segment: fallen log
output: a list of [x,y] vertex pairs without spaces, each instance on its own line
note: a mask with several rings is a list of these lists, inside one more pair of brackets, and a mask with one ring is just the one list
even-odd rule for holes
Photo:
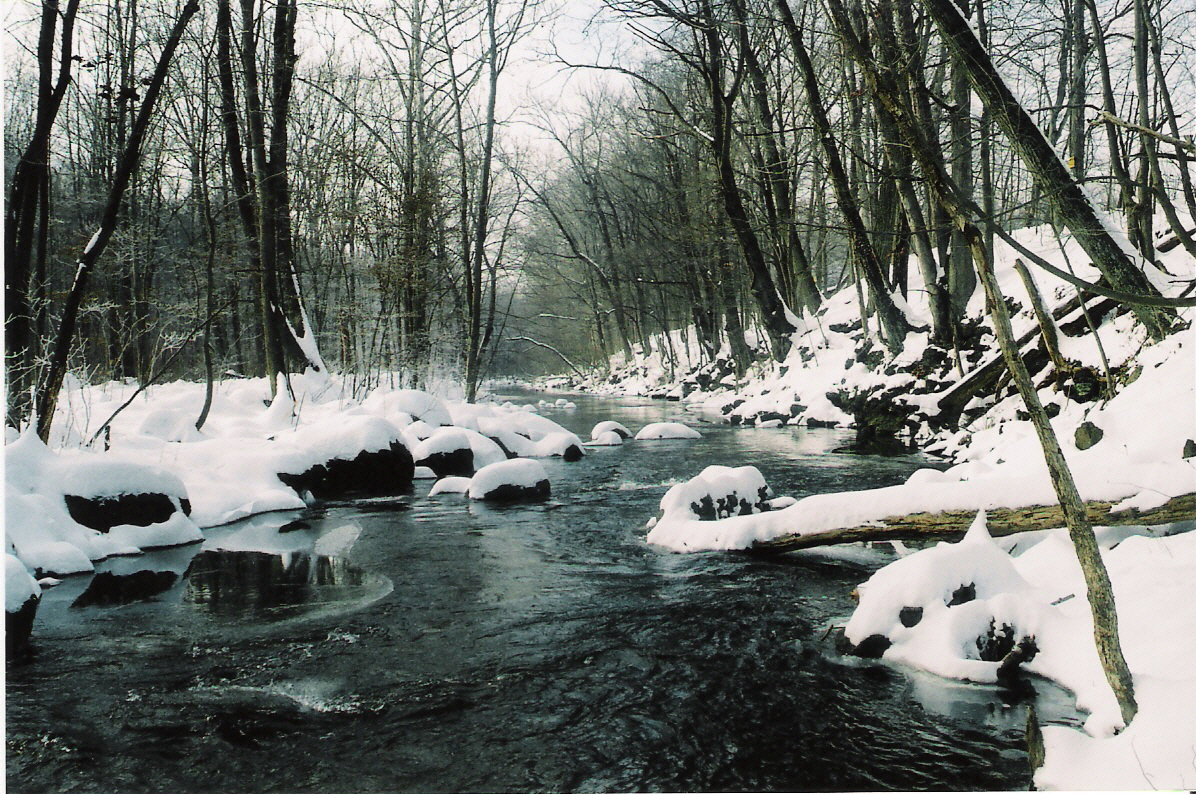
[[[770,555],[809,548],[858,542],[879,541],[960,540],[975,518],[977,510],[954,510],[935,513],[922,512],[884,518],[879,524],[829,530],[805,534],[784,535],[767,541],[757,541],[746,550],[751,554]],[[1094,501],[1084,503],[1092,526],[1115,526],[1158,525],[1196,519],[1196,492],[1177,496],[1160,506],[1144,510],[1130,509],[1111,513],[1114,502]],[[1056,504],[1013,508],[997,508],[987,511],[988,530],[994,538],[1018,533],[1065,526],[1062,509]]]

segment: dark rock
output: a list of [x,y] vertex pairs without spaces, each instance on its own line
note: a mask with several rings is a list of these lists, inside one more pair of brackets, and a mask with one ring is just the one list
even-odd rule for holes
[[903,626],[909,628],[917,625],[921,620],[923,616],[923,607],[903,607],[899,614],[899,619]]
[[72,518],[78,523],[101,532],[108,532],[113,526],[126,525],[148,526],[166,521],[176,510],[175,504],[168,495],[157,493],[138,493],[104,497],[90,498],[69,494],[65,495],[66,506]]
[[997,672],[998,681],[1009,686],[1018,678],[1022,665],[1033,660],[1039,650],[1033,636],[1027,636],[1019,640],[1013,649],[1002,659]]
[[16,612],[6,612],[5,635],[6,654],[9,661],[26,648],[32,633],[33,624],[40,599],[37,595],[31,595]]
[[837,422],[825,420],[821,420],[814,418],[807,418],[806,425],[809,428],[833,428],[837,427]]
[[883,635],[875,634],[868,637],[855,646],[852,652],[854,655],[863,658],[880,658],[891,645],[891,641]]
[[975,583],[970,583],[961,586],[955,590],[947,604],[948,607],[961,605],[969,602],[975,600],[976,596]]
[[1090,421],[1085,421],[1075,430],[1075,443],[1078,450],[1086,450],[1097,444],[1103,437],[1104,431]]
[[299,519],[288,522],[278,529],[280,534],[301,530],[311,529],[311,525],[306,521]]
[[789,418],[795,418],[802,414],[806,411],[806,407],[800,403],[795,402],[790,405],[789,412]]
[[504,503],[511,503],[529,501],[542,501],[548,499],[551,494],[550,482],[546,479],[539,481],[532,487],[510,484],[500,484],[482,497],[482,501]]
[[736,399],[722,407],[721,412],[725,415],[729,414],[745,402],[743,399]]
[[1071,400],[1078,403],[1086,403],[1098,399],[1101,393],[1101,379],[1094,370],[1088,367],[1083,367],[1076,370],[1070,377],[1063,387],[1063,393]]
[[584,457],[584,453],[580,447],[574,444],[570,444],[564,451],[562,456],[565,462],[575,462],[580,460]]
[[1044,411],[1049,418],[1055,418],[1060,414],[1061,408],[1057,403],[1049,403],[1044,406]]
[[519,456],[510,450],[501,440],[501,439],[495,436],[488,436],[503,452],[506,455],[507,459],[513,459]]
[[784,422],[791,418],[792,416],[773,411],[765,411],[758,414],[756,418],[758,422],[775,421],[773,420]]
[[1006,623],[997,628],[995,620],[990,622],[990,626],[987,633],[977,638],[976,643],[978,657],[981,661],[994,662],[1001,662],[1013,651],[1016,645],[1016,630]]
[[170,589],[178,579],[178,575],[172,571],[160,571],[142,570],[128,575],[118,575],[108,572],[102,572],[95,574],[87,588],[72,604],[72,609],[91,606],[114,606],[149,600]]
[[1183,459],[1190,459],[1196,456],[1196,440],[1191,439],[1187,439],[1184,445],[1182,455]]
[[433,453],[415,462],[416,465],[425,466],[433,470],[438,478],[448,476],[471,476],[476,472],[472,449],[468,447],[453,450]]
[[829,329],[837,333],[849,334],[854,331],[859,330],[861,326],[859,321],[851,321],[853,322],[844,323],[830,324]]
[[324,499],[351,496],[382,496],[399,494],[411,486],[414,473],[414,462],[410,452],[401,442],[395,441],[386,449],[373,452],[361,452],[351,460],[333,459],[315,466],[300,474],[278,473],[279,480],[299,492],[308,491],[316,498]]

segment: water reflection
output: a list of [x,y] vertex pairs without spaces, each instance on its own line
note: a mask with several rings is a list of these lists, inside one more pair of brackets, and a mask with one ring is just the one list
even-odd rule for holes
[[317,555],[306,552],[271,553],[258,551],[208,550],[197,554],[185,574],[186,584],[183,601],[211,614],[226,618],[281,619],[334,604],[343,604],[375,600],[390,591],[390,581],[384,577],[364,571],[343,558]]

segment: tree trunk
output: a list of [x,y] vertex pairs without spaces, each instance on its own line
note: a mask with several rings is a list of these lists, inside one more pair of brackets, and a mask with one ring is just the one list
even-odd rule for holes
[[[1136,266],[1129,251],[1112,236],[1113,232],[1105,227],[1091,201],[1071,176],[1039,129],[1010,91],[953,0],[921,0],[955,55],[966,68],[971,86],[1007,136],[1014,150],[1029,169],[1062,220],[1113,288],[1126,293],[1157,297],[1159,293]],[[1167,335],[1174,325],[1175,311],[1161,307],[1136,305],[1131,309],[1152,338],[1159,339]]]
[[66,373],[69,354],[74,338],[80,308],[94,265],[103,252],[116,228],[124,195],[140,164],[140,150],[170,64],[187,24],[199,9],[198,0],[188,0],[172,30],[144,93],[143,101],[117,166],[99,228],[85,248],[78,260],[75,277],[64,305],[60,323],[45,371],[39,384],[36,405],[38,435],[44,442],[48,442],[60,390]]
[[801,31],[793,17],[786,0],[776,0],[776,4],[800,69],[808,106],[840,209],[845,221],[853,258],[861,270],[868,287],[880,321],[886,347],[895,355],[903,349],[905,335],[911,330],[908,322],[896,306],[882,273],[874,250],[869,240],[834,137],[830,127],[813,66],[802,39]]

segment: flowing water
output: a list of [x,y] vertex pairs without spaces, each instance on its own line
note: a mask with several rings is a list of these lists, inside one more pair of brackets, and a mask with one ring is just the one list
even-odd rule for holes
[[[834,454],[851,436],[845,431],[708,427],[701,441],[630,442],[621,448],[593,448],[582,462],[546,461],[554,497],[542,504],[493,507],[448,494],[428,499],[429,482],[417,482],[409,496],[266,515],[208,532],[206,544],[107,561],[96,577],[75,577],[46,592],[36,621],[32,657],[7,669],[7,785],[11,792],[62,791],[718,791],[925,789],[1025,789],[1030,781],[1023,740],[1026,695],[950,682],[836,654],[831,632],[851,614],[850,590],[893,556],[887,545],[758,558],[734,553],[676,555],[644,543],[644,529],[666,488],[714,463],[758,466],[777,494],[802,495],[896,484],[927,460]],[[634,429],[650,421],[690,417],[675,403],[577,398],[578,409],[549,414],[585,438],[594,422],[613,417]]]

